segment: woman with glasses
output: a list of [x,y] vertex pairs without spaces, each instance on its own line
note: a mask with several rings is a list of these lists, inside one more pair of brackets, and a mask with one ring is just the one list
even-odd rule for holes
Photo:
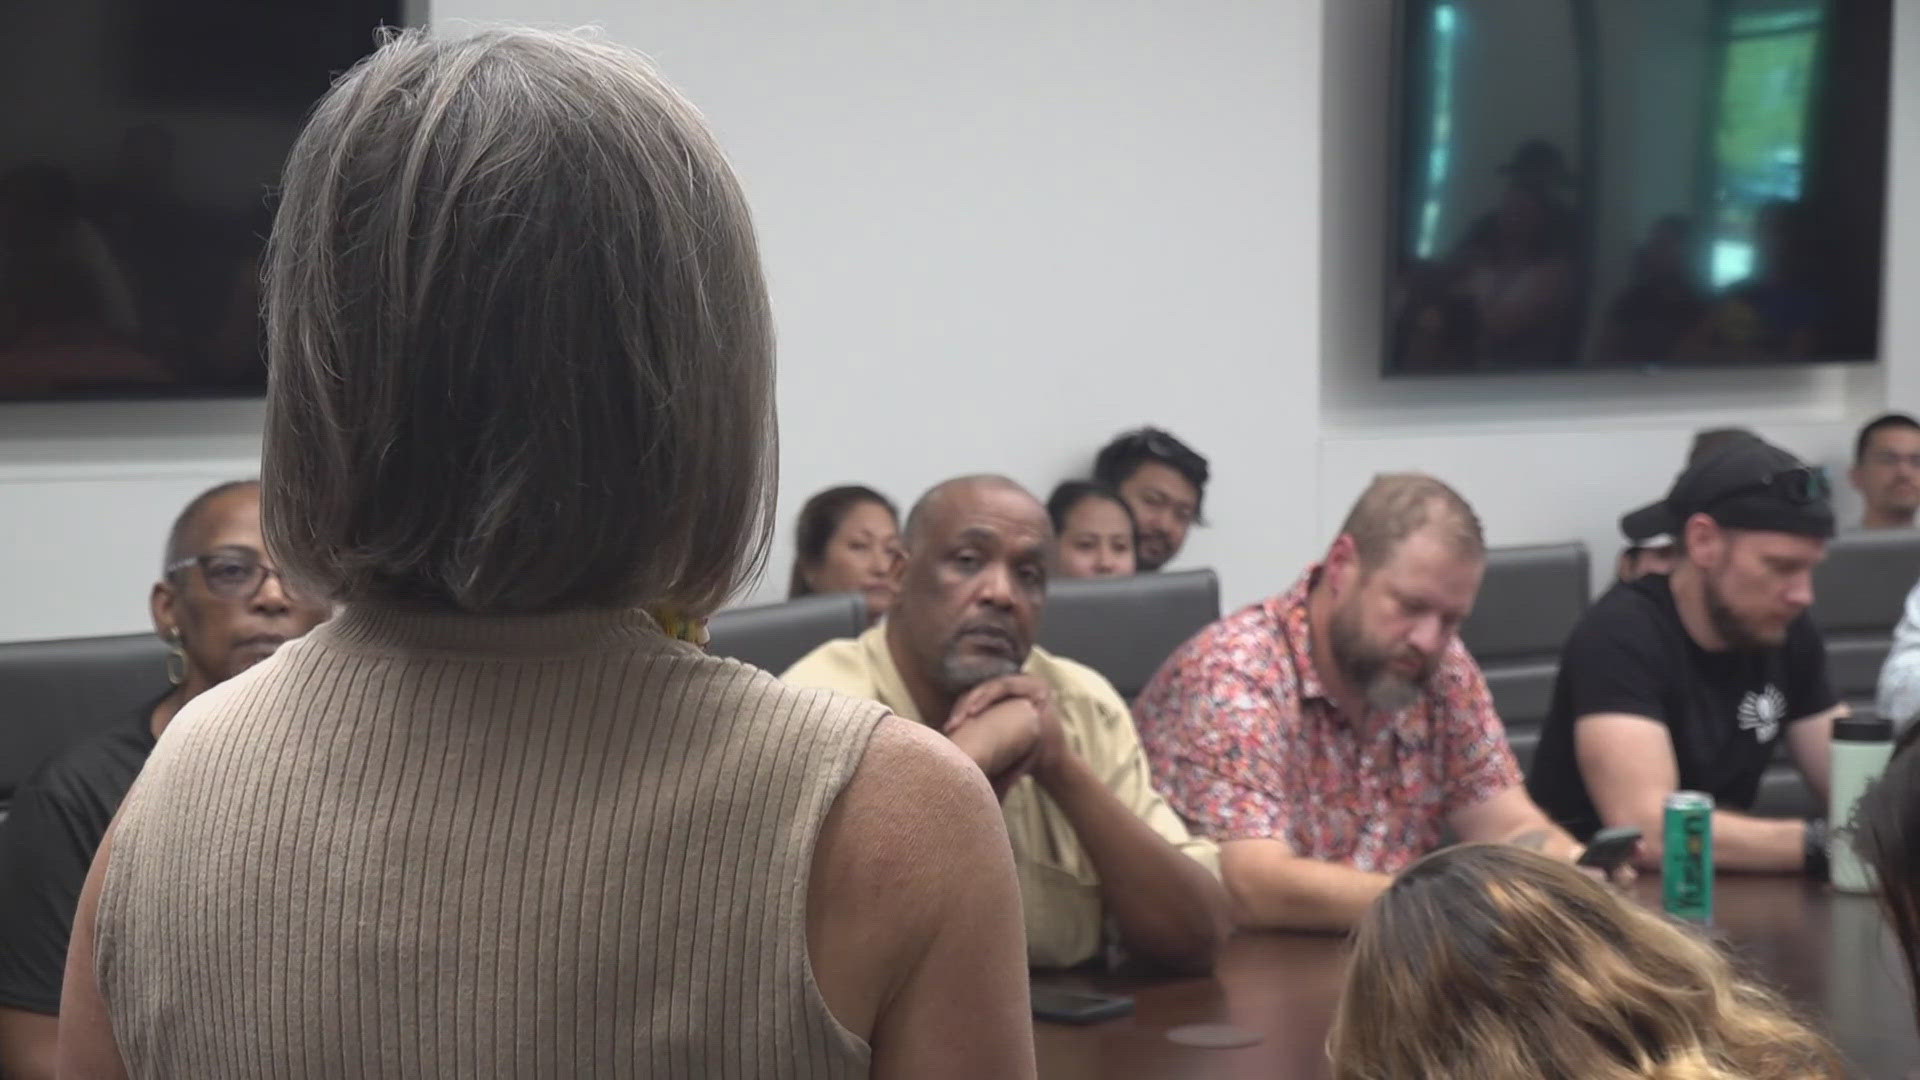
[[155,698],[109,728],[59,754],[19,788],[0,832],[0,1075],[35,1079],[53,1076],[61,986],[73,914],[88,867],[113,816],[162,733],[182,708],[206,691],[253,666],[325,619],[328,607],[290,590],[266,556],[260,528],[260,491],[257,481],[237,481],[213,487],[187,504],[170,531],[161,577],[151,591],[152,624],[167,646],[167,688],[155,687]]
[[772,319],[744,191],[696,110],[637,53],[585,34],[502,30],[397,34],[341,78],[317,105],[286,161],[264,278],[269,380],[264,437],[265,533],[294,580],[340,603],[338,615],[163,741],[99,852],[79,905],[60,1030],[62,1069],[75,1075],[314,1078],[348,1076],[1023,1077],[1035,1074],[1019,890],[1004,822],[984,775],[939,733],[867,702],[797,688],[682,639],[756,574],[770,545],[775,443]]

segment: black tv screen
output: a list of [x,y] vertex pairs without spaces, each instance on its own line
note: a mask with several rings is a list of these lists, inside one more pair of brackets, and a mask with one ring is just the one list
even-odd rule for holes
[[336,75],[372,49],[378,26],[400,24],[399,0],[90,0],[12,4],[0,36],[0,402],[85,397],[240,396],[260,394],[266,382],[258,310],[257,271],[280,167],[306,113]]
[[1401,0],[1397,11],[1387,327],[1383,368],[1388,375],[1609,368],[1688,367],[1870,360],[1878,356],[1888,145],[1892,0]]

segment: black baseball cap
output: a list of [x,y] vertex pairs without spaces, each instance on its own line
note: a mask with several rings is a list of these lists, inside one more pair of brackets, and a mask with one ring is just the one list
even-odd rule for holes
[[1672,546],[1676,541],[1671,514],[1667,511],[1664,499],[1628,513],[1620,519],[1619,526],[1630,550],[1637,550]]
[[1624,535],[1637,546],[1645,546],[1647,538],[1679,535],[1689,517],[1703,512],[1724,527],[1787,533],[1821,539],[1831,538],[1836,530],[1830,488],[1825,475],[1782,449],[1757,438],[1733,440],[1691,464],[1680,474],[1665,499],[1624,515],[1619,524]]

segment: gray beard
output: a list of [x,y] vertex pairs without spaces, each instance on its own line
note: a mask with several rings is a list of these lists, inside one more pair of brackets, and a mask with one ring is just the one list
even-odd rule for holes
[[1370,709],[1383,713],[1397,713],[1414,705],[1423,695],[1425,687],[1389,671],[1380,671],[1364,683],[1364,697]]
[[943,658],[940,671],[940,680],[942,689],[956,698],[989,681],[1018,673],[1021,667],[1010,660],[1002,658],[963,658],[949,655]]
[[1384,713],[1397,713],[1415,704],[1424,694],[1429,673],[1418,680],[1410,680],[1390,670],[1388,658],[1375,655],[1344,613],[1336,612],[1330,627],[1330,650],[1345,682],[1360,691],[1369,709]]

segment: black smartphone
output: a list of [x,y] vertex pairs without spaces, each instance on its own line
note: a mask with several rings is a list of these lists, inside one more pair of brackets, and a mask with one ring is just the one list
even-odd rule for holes
[[1610,875],[1631,858],[1642,838],[1642,831],[1637,827],[1625,826],[1602,829],[1597,832],[1588,843],[1577,865],[1596,869]]
[[1080,1025],[1091,1024],[1132,1014],[1134,1002],[1130,996],[1105,994],[1053,986],[1035,985],[1030,988],[1033,1016],[1038,1020]]

